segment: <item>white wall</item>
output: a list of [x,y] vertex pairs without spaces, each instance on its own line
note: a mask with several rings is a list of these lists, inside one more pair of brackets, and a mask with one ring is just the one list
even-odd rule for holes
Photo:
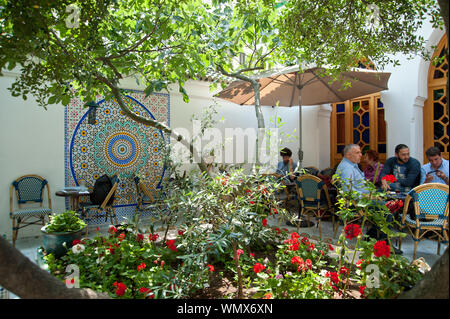
[[[0,235],[5,234],[10,238],[12,223],[9,217],[9,189],[12,182],[21,175],[30,174],[37,174],[47,179],[51,189],[53,209],[59,210],[64,208],[64,198],[54,196],[54,191],[64,186],[64,108],[60,105],[49,105],[47,111],[40,107],[31,98],[25,101],[20,98],[12,97],[6,88],[10,86],[13,80],[11,76],[0,77],[0,125],[1,129],[0,140],[1,149],[0,158]],[[39,226],[31,226],[20,230],[19,234],[25,236],[39,234]]]
[[[425,60],[418,55],[412,59],[408,59],[402,55],[395,56],[400,60],[400,65],[396,67],[389,67],[382,71],[391,72],[391,76],[388,84],[389,90],[381,92],[381,99],[384,104],[385,110],[385,119],[387,123],[387,157],[394,156],[394,150],[396,145],[401,143],[409,145],[411,156],[423,163],[423,107],[424,103],[427,98],[427,81],[428,69],[430,62]],[[418,30],[418,34],[424,37],[427,41],[426,47],[429,49],[438,43],[445,31],[433,29],[430,23],[425,23],[422,29]]]
[[[47,110],[40,108],[31,96],[25,101],[20,97],[12,97],[8,89],[14,80],[15,74],[10,72],[4,72],[5,76],[0,77],[0,124],[1,130],[0,139],[2,148],[0,154],[0,235],[4,234],[11,239],[11,220],[9,216],[9,189],[11,182],[21,175],[30,174],[39,174],[48,180],[51,190],[51,198],[54,211],[59,212],[65,210],[65,198],[55,196],[55,191],[65,186],[64,157],[64,105],[49,105]],[[202,110],[213,104],[213,97],[214,92],[210,92],[208,82],[188,81],[186,88],[191,101],[186,105],[176,86],[171,88],[170,101],[170,127],[175,128],[185,128],[192,133],[192,124],[190,120],[193,114],[200,114]],[[318,107],[303,107],[303,136],[304,166],[319,166],[319,144],[323,150],[329,150],[329,132],[321,136],[318,131]],[[223,116],[224,123],[218,123],[218,127],[223,133],[226,127],[235,128],[257,128],[255,111],[253,106],[240,106],[217,98],[219,117]],[[278,115],[285,123],[280,130],[285,133],[297,136],[289,141],[285,139],[280,147],[290,147],[294,154],[294,159],[297,160],[298,140],[298,107],[289,108],[285,107],[274,108],[262,106],[266,128],[275,126],[270,120]],[[19,238],[39,235],[40,226],[32,226],[19,230]],[[123,88],[143,90],[133,79],[127,79],[120,84]]]

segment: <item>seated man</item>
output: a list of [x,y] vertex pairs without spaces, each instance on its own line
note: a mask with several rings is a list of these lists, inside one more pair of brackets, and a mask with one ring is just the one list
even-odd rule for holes
[[[336,174],[338,174],[343,181],[342,188],[346,191],[350,189],[357,192],[363,196],[368,196],[369,190],[364,187],[365,183],[365,178],[363,172],[359,169],[358,165],[360,162],[362,155],[361,151],[359,146],[355,144],[349,144],[344,147],[343,153],[344,157],[338,166],[336,170]],[[378,230],[375,226],[368,230],[367,235],[371,237],[376,237],[375,234],[379,232],[379,227]],[[390,213],[386,218],[388,222],[392,222],[394,217]],[[380,232],[379,240],[383,240],[386,238],[386,234]],[[397,255],[403,252],[395,247],[392,247]]]
[[342,180],[350,182],[349,184],[345,183],[342,185],[345,190],[348,190],[348,185],[350,184],[352,190],[354,190],[362,194],[367,194],[370,192],[364,188],[364,182],[365,178],[363,173],[358,166],[361,160],[362,154],[359,146],[355,144],[349,144],[344,147],[343,154],[344,157],[338,166],[336,170],[336,174],[338,174]]
[[430,147],[426,152],[427,160],[428,158],[429,163],[422,166],[421,171],[421,175],[420,184],[429,183],[440,183],[444,184],[449,185],[449,161],[442,158],[440,149],[437,147]]
[[285,180],[287,184],[292,184],[296,177],[294,174],[295,169],[296,171],[297,165],[292,159],[292,151],[288,148],[284,148],[280,151],[280,155],[283,159],[280,163],[279,161],[277,168],[276,173],[286,177]]
[[[421,165],[419,161],[411,157],[410,156],[409,148],[404,144],[398,144],[395,149],[395,156],[387,159],[384,165],[384,167],[381,173],[382,183],[383,190],[397,190],[403,192],[407,192],[420,184],[420,171]],[[389,184],[382,178],[387,175],[394,175],[397,180],[397,182]]]

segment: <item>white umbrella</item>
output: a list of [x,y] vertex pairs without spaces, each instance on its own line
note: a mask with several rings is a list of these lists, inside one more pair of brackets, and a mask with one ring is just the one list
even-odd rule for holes
[[[301,125],[302,125],[302,113],[301,106],[306,105],[316,105],[339,102],[382,91],[388,89],[387,83],[391,73],[380,72],[363,69],[357,69],[341,73],[339,76],[341,81],[333,81],[332,76],[322,76],[327,69],[315,67],[309,68],[303,71],[299,71],[298,66],[285,68],[275,72],[266,72],[255,76],[260,85],[260,95],[261,105],[275,106],[276,105],[290,107],[299,105],[299,166],[301,169],[303,159]],[[242,105],[254,105],[254,91],[252,86],[249,82],[243,81],[234,81],[229,86],[215,96]],[[342,89],[343,82],[349,82],[350,86],[345,89]]]

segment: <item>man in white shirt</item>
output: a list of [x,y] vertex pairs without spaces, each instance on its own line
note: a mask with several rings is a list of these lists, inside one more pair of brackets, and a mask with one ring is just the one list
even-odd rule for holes
[[421,175],[420,184],[429,183],[440,183],[444,184],[449,185],[449,161],[442,158],[440,149],[437,147],[431,147],[425,152],[429,162],[421,167]]

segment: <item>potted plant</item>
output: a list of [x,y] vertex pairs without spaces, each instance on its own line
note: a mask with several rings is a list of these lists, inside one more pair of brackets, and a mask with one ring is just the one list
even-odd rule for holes
[[53,253],[57,259],[58,258],[64,255],[67,249],[70,249],[74,240],[81,239],[86,227],[86,223],[78,217],[75,211],[66,211],[60,214],[55,214],[50,216],[50,222],[40,229],[43,236],[43,244],[46,254]]

